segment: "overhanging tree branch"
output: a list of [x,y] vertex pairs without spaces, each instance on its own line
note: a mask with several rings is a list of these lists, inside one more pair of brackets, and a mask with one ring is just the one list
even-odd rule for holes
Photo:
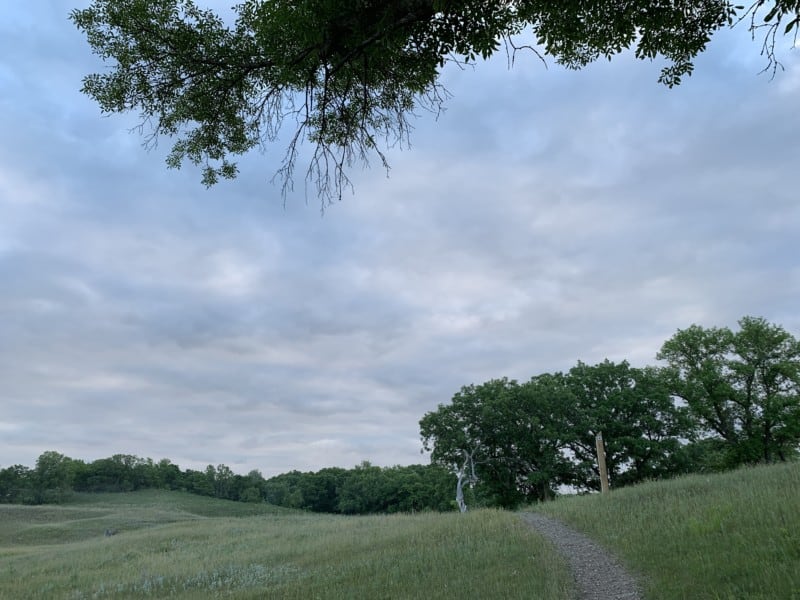
[[338,198],[349,184],[347,170],[374,157],[388,170],[385,147],[408,143],[410,117],[419,106],[438,112],[448,94],[439,82],[440,71],[447,62],[471,63],[494,54],[504,43],[512,66],[516,52],[524,48],[575,69],[602,57],[610,58],[630,47],[639,59],[667,59],[659,80],[670,87],[692,72],[694,58],[704,50],[714,32],[750,16],[749,30],[766,32],[762,49],[773,72],[779,65],[774,51],[777,34],[800,30],[800,0],[758,0],[746,8],[724,0],[609,0],[562,2],[547,0],[247,0],[235,7],[237,18],[229,27],[213,11],[200,9],[190,0],[94,0],[89,8],[72,11],[71,19],[85,35],[94,53],[111,63],[111,71],[84,77],[83,91],[98,102],[103,113],[138,111],[144,124],[152,123],[149,144],[162,135],[175,139],[166,164],[176,169],[186,162],[202,166],[202,180],[207,186],[238,174],[235,158],[257,147],[265,149],[281,139],[287,120],[293,124],[289,145],[277,173],[284,195],[291,189],[300,147],[307,143],[314,147],[306,174],[324,204]]

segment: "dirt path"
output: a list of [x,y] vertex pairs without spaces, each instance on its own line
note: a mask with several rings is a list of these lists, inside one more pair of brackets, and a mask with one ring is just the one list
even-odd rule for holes
[[524,521],[553,542],[558,549],[567,559],[576,581],[580,600],[641,600],[642,596],[636,580],[603,548],[585,536],[571,529],[555,519],[536,513],[520,513]]

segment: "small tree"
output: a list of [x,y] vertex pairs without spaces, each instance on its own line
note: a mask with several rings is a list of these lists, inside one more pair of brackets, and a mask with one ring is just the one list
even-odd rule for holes
[[55,451],[46,451],[37,458],[34,474],[34,503],[38,504],[45,503],[59,503],[72,491],[72,478],[71,459]]
[[36,474],[28,467],[19,464],[0,469],[0,503],[33,503],[35,499],[35,495],[34,491]]
[[457,471],[456,500],[460,512],[465,513],[468,509],[464,499],[464,485],[466,482],[472,488],[478,480],[475,470],[475,464],[472,451],[463,450],[463,462],[461,466]]

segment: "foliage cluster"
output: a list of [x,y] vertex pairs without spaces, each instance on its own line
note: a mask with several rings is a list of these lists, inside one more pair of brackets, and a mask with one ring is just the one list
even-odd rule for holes
[[121,454],[89,462],[73,459],[54,451],[47,451],[40,455],[33,470],[20,464],[0,469],[0,503],[42,504],[64,502],[76,492],[124,492],[151,489],[180,490],[203,496],[245,502],[268,502],[277,506],[323,512],[350,514],[409,512],[428,510],[452,510],[452,476],[444,469],[436,465],[414,465],[385,468],[373,466],[366,462],[352,469],[328,468],[315,473],[290,472],[266,480],[256,469],[245,476],[234,473],[227,465],[210,465],[203,471],[188,469],[184,471],[167,459],[157,461]]
[[[800,4],[795,0],[757,0],[746,7],[723,0],[620,2],[614,0],[559,2],[531,0],[244,0],[235,7],[236,21],[228,25],[214,11],[201,9],[191,0],[94,0],[89,7],[72,11],[71,19],[84,34],[95,55],[112,62],[111,70],[86,76],[83,89],[107,113],[139,112],[151,143],[161,136],[177,138],[166,163],[176,168],[186,161],[201,166],[205,185],[238,174],[234,157],[261,146],[288,139],[288,149],[278,174],[291,187],[299,143],[307,141],[315,148],[307,174],[324,200],[339,196],[348,181],[345,169],[376,154],[387,165],[381,147],[408,140],[409,117],[419,105],[437,111],[447,96],[438,79],[445,63],[471,63],[505,49],[512,61],[521,47],[575,69],[631,48],[638,59],[665,58],[660,80],[671,87],[693,71],[693,61],[718,29],[749,19],[751,32],[764,31],[764,52],[774,68],[775,33],[797,33],[800,22]],[[290,122],[291,132],[282,135],[284,121]]]
[[272,505],[329,513],[358,514],[413,512],[425,510],[446,511],[454,509],[452,476],[447,470],[437,465],[416,465],[385,468],[374,466],[366,461],[353,469],[328,468],[315,472],[303,473],[294,471],[276,476],[266,481],[263,487],[265,500]]
[[543,374],[521,383],[504,379],[463,387],[450,402],[425,415],[420,422],[423,446],[432,452],[432,461],[458,473],[467,459],[475,463],[481,493],[492,504],[508,507],[553,497],[559,486],[566,485],[582,490],[597,490],[600,486],[596,458],[596,434],[603,434],[610,483],[616,487],[690,472],[729,469],[744,464],[781,461],[797,456],[800,445],[800,342],[780,327],[761,318],[745,317],[739,321],[740,329],[692,327],[679,331],[663,345],[658,357],[668,363],[666,367],[633,368],[627,363],[604,362],[593,366],[580,363],[565,373]]

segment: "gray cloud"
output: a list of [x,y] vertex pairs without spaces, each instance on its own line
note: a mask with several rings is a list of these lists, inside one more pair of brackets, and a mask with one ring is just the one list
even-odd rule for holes
[[774,82],[758,74],[760,57],[745,35],[722,35],[683,86],[669,91],[656,84],[658,66],[624,58],[574,73],[530,59],[508,71],[502,58],[468,71],[448,70],[443,77],[454,95],[440,119],[421,113],[410,151],[390,150],[391,177],[377,169],[354,173],[355,192],[320,215],[316,198],[305,199],[301,184],[285,203],[270,181],[277,153],[243,157],[240,178],[205,191],[195,170],[166,171],[162,146],[147,154],[129,131],[135,117],[103,117],[78,91],[80,77],[98,66],[65,17],[71,4],[53,1],[10,10],[0,35],[2,97],[0,155],[0,368],[4,408],[0,423],[0,464],[31,463],[45,449],[91,460],[120,452],[173,460],[185,468],[224,463],[242,473],[256,467],[266,474],[369,461],[384,465],[420,461],[417,421],[463,385],[501,376],[520,378],[607,358],[647,364],[674,330],[695,323],[732,326],[744,314],[762,315],[798,333],[800,324],[795,308],[800,286],[797,235],[800,220],[794,174],[798,160],[795,100],[800,87],[800,61],[790,52]]

